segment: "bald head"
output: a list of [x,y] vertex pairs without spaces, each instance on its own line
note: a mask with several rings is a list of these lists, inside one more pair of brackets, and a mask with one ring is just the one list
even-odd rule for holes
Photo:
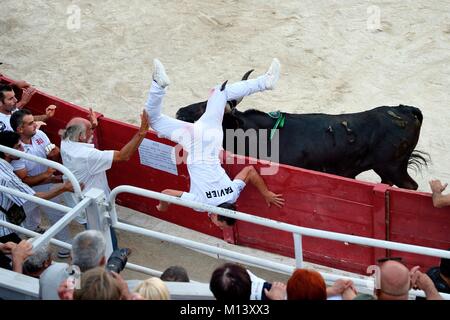
[[86,142],[90,143],[92,136],[91,123],[86,119],[78,117],[73,118],[67,123],[66,128],[62,136],[62,140],[68,140],[76,142]]
[[76,118],[72,118],[68,123],[67,122],[66,129],[70,127],[70,126],[77,125],[83,125],[87,127],[90,125],[90,122],[86,119],[79,117],[74,117]]
[[408,299],[408,294],[410,287],[410,273],[408,269],[402,264],[396,261],[387,261],[380,266],[381,289],[381,294],[379,295],[379,299],[384,300],[404,300]]

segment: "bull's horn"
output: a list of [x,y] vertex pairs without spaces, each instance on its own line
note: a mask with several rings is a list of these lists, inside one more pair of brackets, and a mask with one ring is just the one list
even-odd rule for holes
[[247,71],[242,78],[242,80],[247,80],[249,76],[254,70],[255,69],[250,69],[252,70]]
[[228,81],[227,79],[222,85],[220,91],[223,91],[225,88]]

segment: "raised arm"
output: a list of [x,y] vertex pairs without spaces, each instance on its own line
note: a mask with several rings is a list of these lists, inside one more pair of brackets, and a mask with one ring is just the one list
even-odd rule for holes
[[113,162],[118,162],[125,161],[129,160],[134,153],[138,148],[141,143],[145,137],[149,128],[149,124],[147,112],[143,111],[141,115],[141,123],[140,127],[138,131],[128,143],[119,151],[114,151]]
[[247,166],[238,173],[235,178],[243,181],[247,184],[249,182],[253,184],[261,194],[269,207],[273,204],[279,207],[283,207],[285,199],[283,199],[282,194],[276,194],[270,191],[262,178],[253,166]]

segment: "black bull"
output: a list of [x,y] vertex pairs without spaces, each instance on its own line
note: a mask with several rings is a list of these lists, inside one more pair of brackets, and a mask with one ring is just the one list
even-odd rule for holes
[[[373,169],[381,178],[383,183],[409,189],[417,190],[418,185],[408,174],[407,169],[409,165],[426,165],[427,161],[420,152],[414,150],[418,141],[423,117],[420,109],[410,106],[401,105],[394,107],[384,106],[363,112],[338,115],[318,114],[294,114],[284,113],[285,117],[284,127],[277,132],[279,141],[279,162],[285,164],[338,175],[351,178],[355,178],[359,173]],[[223,121],[224,137],[223,147],[231,152],[265,159],[268,153],[258,150],[258,154],[249,154],[250,146],[255,144],[248,139],[245,143],[245,148],[237,148],[240,143],[229,143],[226,139],[237,139],[233,133],[230,137],[230,129],[254,130],[267,129],[265,134],[257,133],[257,145],[261,146],[264,141],[271,149],[271,144],[270,133],[277,120],[267,114],[257,110],[238,111],[235,107],[236,102],[229,102],[233,109],[225,113]],[[177,119],[192,122],[196,121],[204,112],[207,101],[187,106],[179,109],[176,115]]]

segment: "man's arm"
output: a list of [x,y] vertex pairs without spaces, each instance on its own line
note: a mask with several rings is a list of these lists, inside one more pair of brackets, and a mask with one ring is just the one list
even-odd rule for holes
[[235,178],[243,181],[247,184],[249,182],[253,184],[261,194],[264,198],[266,202],[269,207],[273,204],[281,208],[284,204],[284,200],[281,194],[276,194],[272,192],[268,189],[266,184],[262,178],[253,166],[247,166],[238,173]]
[[[183,191],[170,189],[166,189],[161,192],[161,193],[172,196],[179,197],[183,194]],[[170,203],[165,201],[160,201],[158,205],[156,207],[158,211],[163,212],[167,211],[167,210],[170,205]]]
[[23,88],[23,91],[22,96],[20,101],[16,103],[16,107],[19,109],[21,109],[27,104],[28,104],[32,97],[36,92],[36,89],[32,87],[28,86],[28,87]]
[[[52,189],[46,192],[37,192],[36,191],[35,196],[46,200],[49,200],[65,192],[73,192],[73,188],[72,184],[68,181],[66,182],[58,185]],[[82,189],[83,189],[83,184],[80,184]]]
[[426,274],[420,271],[418,266],[412,268],[410,272],[411,276],[411,285],[413,289],[424,290],[425,294],[427,300],[443,300],[433,282],[430,277]]
[[145,137],[147,133],[149,128],[149,124],[148,117],[145,110],[141,115],[141,123],[140,127],[138,131],[128,143],[119,151],[114,151],[113,163],[114,162],[128,161],[137,149]]
[[56,108],[56,106],[54,105],[49,105],[46,109],[45,114],[41,115],[35,115],[34,118],[35,121],[41,121],[45,122],[46,121],[50,118],[54,116]]
[[52,168],[48,168],[47,171],[35,176],[29,176],[28,173],[27,169],[22,169],[15,171],[14,172],[24,183],[30,186],[34,186],[51,182],[51,179],[53,175],[56,170]]
[[444,195],[442,195],[442,193],[446,188],[448,184],[447,183],[443,185],[442,184],[439,180],[431,180],[429,183],[432,191],[432,195],[433,205],[437,208],[441,208],[446,206],[450,206],[450,194]]

